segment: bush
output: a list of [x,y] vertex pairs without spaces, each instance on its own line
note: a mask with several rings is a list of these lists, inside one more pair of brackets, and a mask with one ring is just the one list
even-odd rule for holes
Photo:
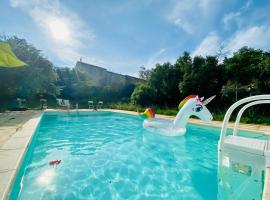
[[141,106],[151,105],[153,102],[154,97],[155,99],[155,93],[153,89],[147,84],[141,84],[137,86],[131,96],[131,103],[136,104],[143,105]]

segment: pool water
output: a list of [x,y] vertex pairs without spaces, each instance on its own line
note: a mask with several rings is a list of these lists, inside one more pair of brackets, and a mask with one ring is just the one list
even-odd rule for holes
[[[8,199],[64,199],[68,200],[81,199],[183,199],[217,199],[218,187],[217,182],[217,145],[219,137],[219,130],[191,125],[188,126],[186,135],[175,137],[167,137],[146,131],[142,125],[143,119],[137,116],[106,112],[87,113],[45,113],[30,145]],[[57,167],[50,166],[49,162],[56,159],[62,160]]]

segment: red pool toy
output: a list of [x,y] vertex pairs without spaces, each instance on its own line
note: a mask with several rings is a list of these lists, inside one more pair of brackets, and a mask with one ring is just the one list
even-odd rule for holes
[[53,160],[48,163],[51,165],[57,165],[61,163],[61,160]]

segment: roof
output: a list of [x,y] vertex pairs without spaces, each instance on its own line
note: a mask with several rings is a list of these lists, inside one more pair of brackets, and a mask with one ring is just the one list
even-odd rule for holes
[[142,81],[144,80],[142,79],[128,75],[125,75],[109,71],[105,68],[90,64],[79,61],[78,60],[75,67],[83,66],[84,67],[94,68],[99,70],[106,71],[110,74],[112,74],[122,76],[126,78],[132,78],[133,80]]
[[75,67],[78,67],[79,65],[89,67],[96,68],[100,70],[106,70],[107,72],[107,69],[94,65],[86,63],[79,61],[78,60]]

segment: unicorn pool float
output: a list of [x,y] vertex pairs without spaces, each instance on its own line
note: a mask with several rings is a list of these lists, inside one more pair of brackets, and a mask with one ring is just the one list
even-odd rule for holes
[[209,103],[216,97],[214,96],[213,96],[203,101],[204,97],[200,98],[198,96],[194,95],[190,95],[180,102],[179,107],[178,105],[179,110],[173,122],[169,120],[159,119],[154,118],[155,116],[153,110],[150,108],[146,109],[146,111],[141,115],[148,118],[144,120],[143,124],[144,128],[153,132],[156,132],[162,135],[169,136],[173,136],[184,135],[186,132],[186,125],[190,116],[194,115],[195,116],[206,122],[210,122],[213,118],[210,112],[206,107],[205,105]]

